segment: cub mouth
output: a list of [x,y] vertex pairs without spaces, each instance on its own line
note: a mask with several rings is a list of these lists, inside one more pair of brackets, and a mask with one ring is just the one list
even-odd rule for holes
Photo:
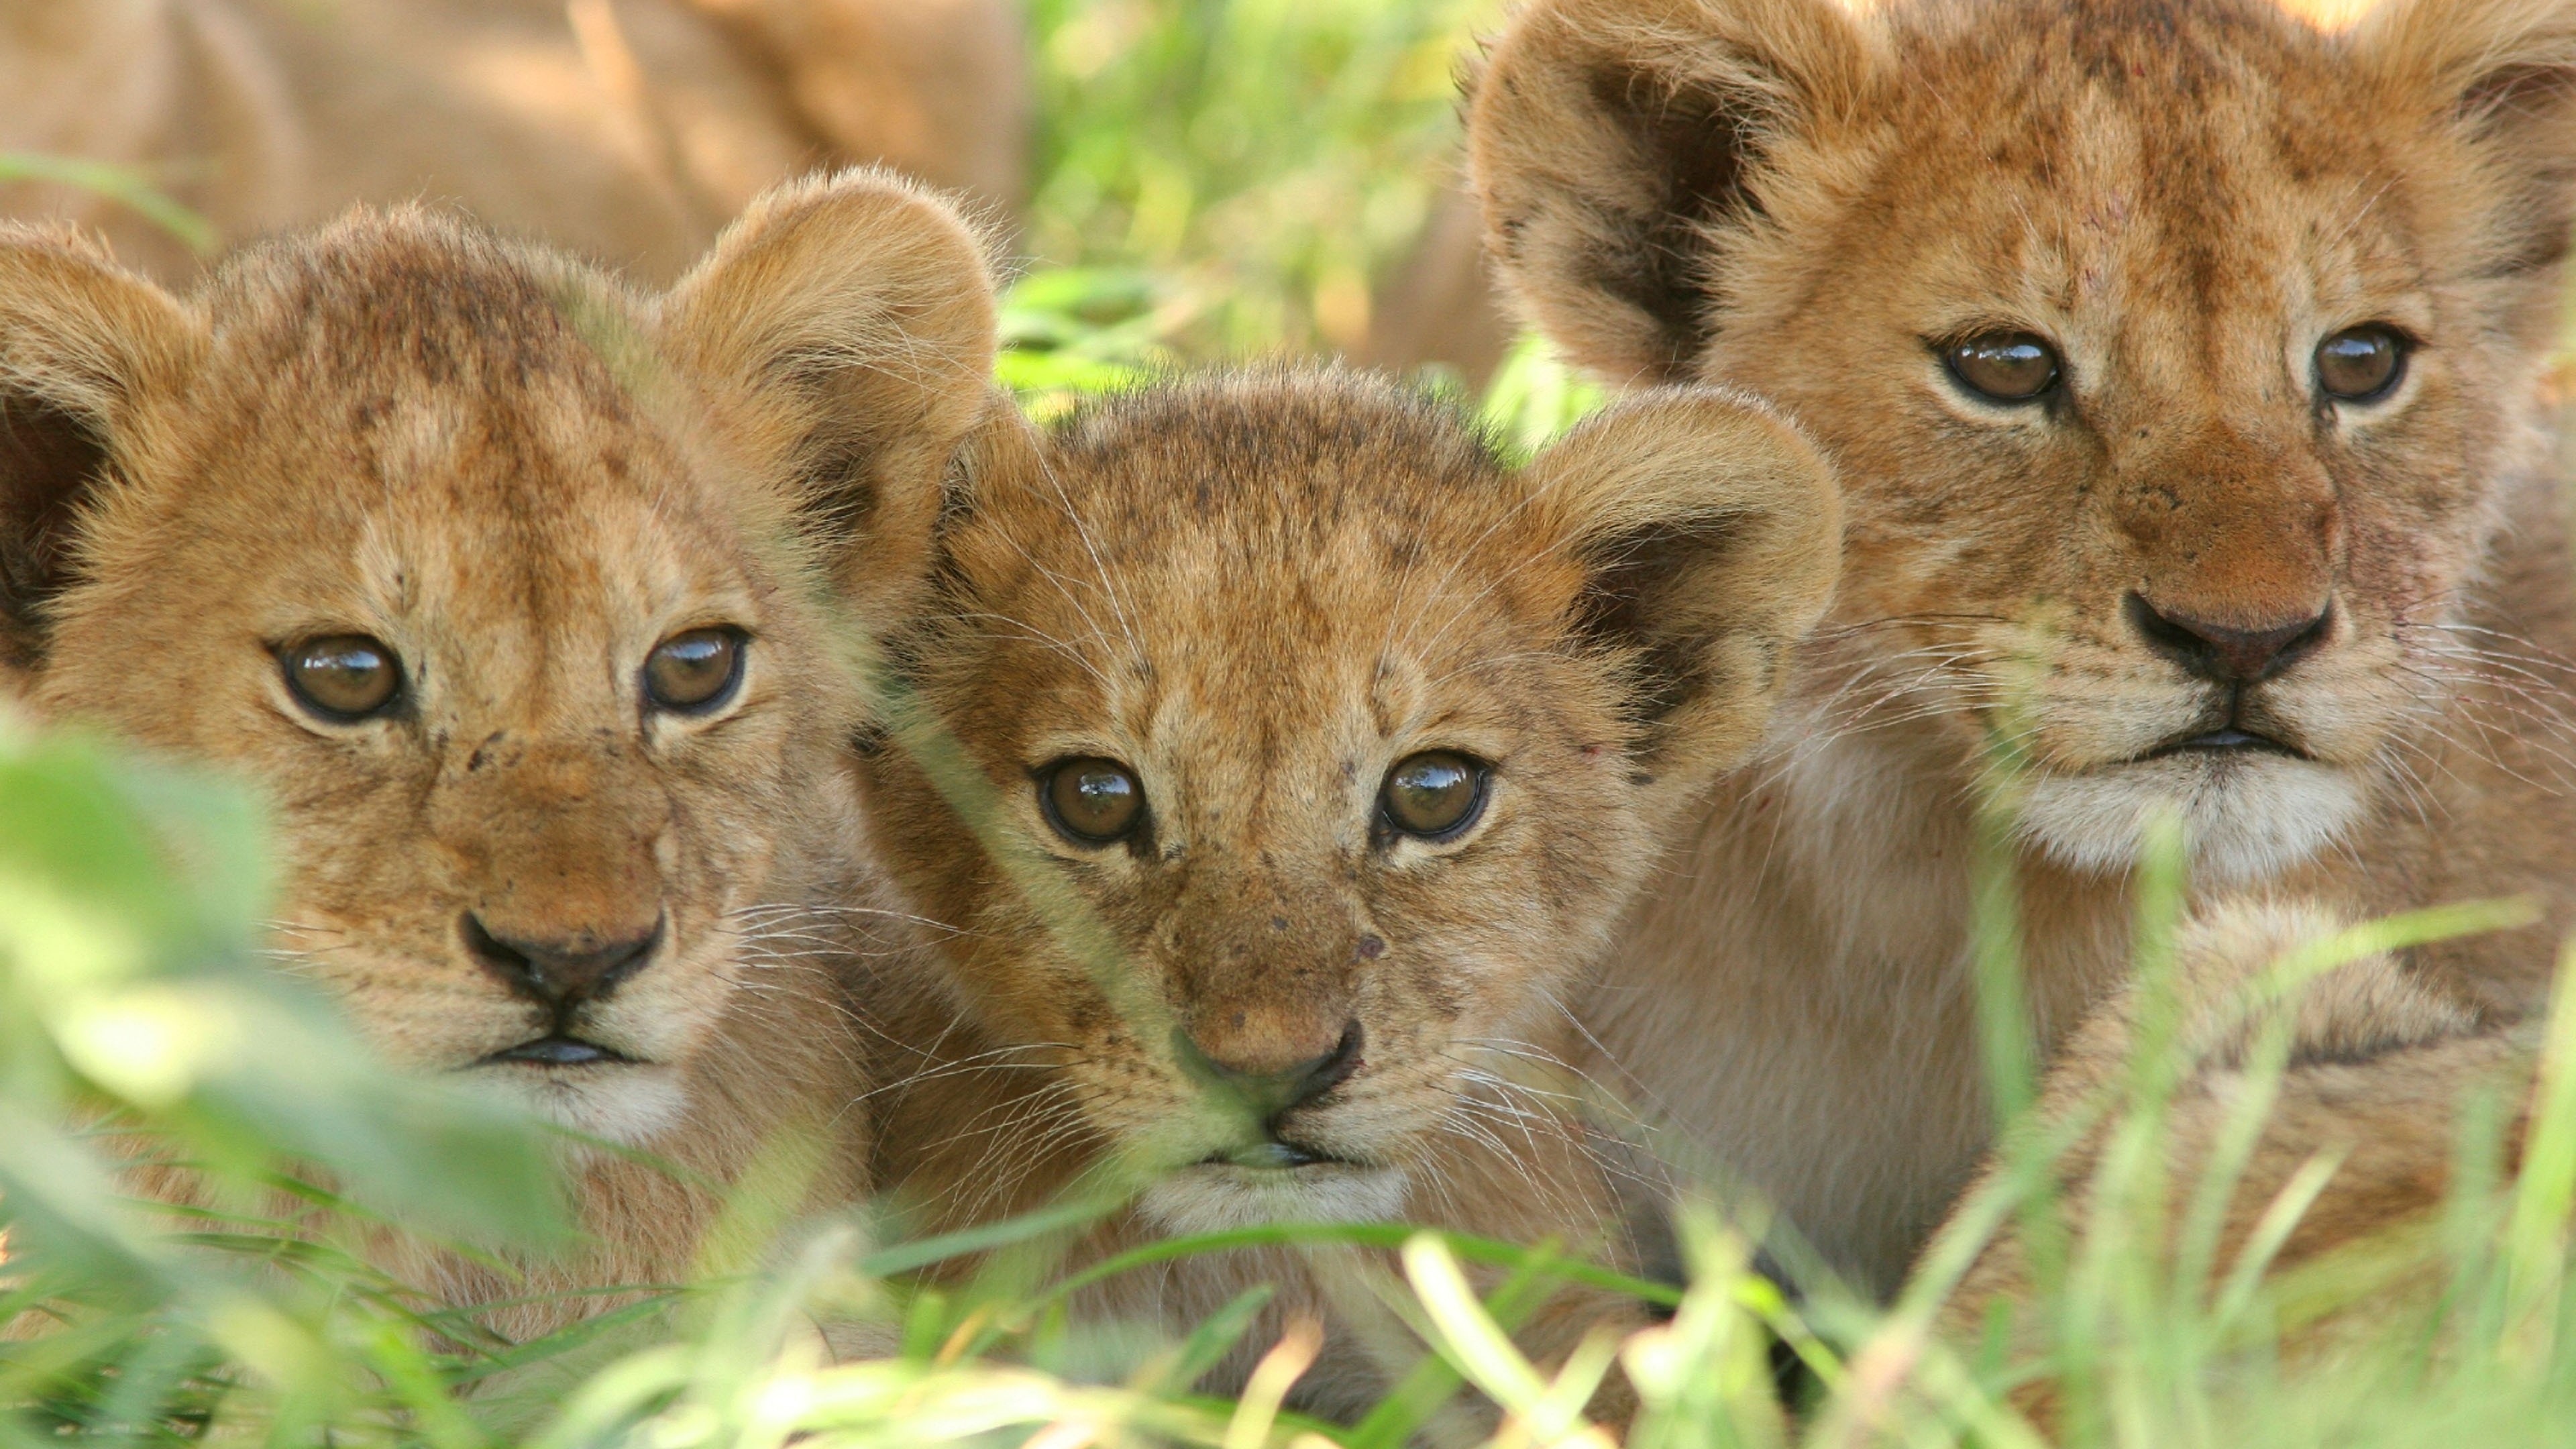
[[1203,1167],[1232,1167],[1263,1171],[1292,1172],[1302,1168],[1331,1166],[1357,1167],[1366,1165],[1299,1144],[1274,1139],[1253,1146],[1212,1154],[1196,1165]]
[[2136,758],[2140,762],[2191,755],[2273,754],[2300,760],[2313,759],[2306,751],[2276,737],[2232,726],[2211,730],[2201,730],[2165,741]]
[[476,1066],[531,1065],[553,1068],[565,1068],[639,1064],[637,1060],[615,1050],[565,1033],[555,1032],[493,1053],[479,1060]]

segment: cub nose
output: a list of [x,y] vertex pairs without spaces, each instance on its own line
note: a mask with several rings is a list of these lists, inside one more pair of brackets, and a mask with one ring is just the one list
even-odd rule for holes
[[1249,1097],[1270,1114],[1283,1112],[1317,1099],[1351,1076],[1361,1063],[1364,1034],[1359,1021],[1347,1021],[1335,1045],[1326,1053],[1282,1066],[1255,1065],[1239,1056],[1233,1061],[1210,1051],[1190,1034],[1181,1034],[1180,1045],[1186,1057],[1205,1073]]
[[603,942],[588,934],[566,939],[542,940],[492,932],[474,912],[463,917],[462,934],[471,955],[518,995],[557,1009],[604,998],[646,965],[663,936],[663,922],[658,917],[650,931],[637,936]]
[[2282,672],[2321,646],[2333,625],[2331,605],[2312,615],[2275,626],[2247,629],[2225,626],[2178,613],[2159,611],[2140,594],[2130,593],[2125,602],[2128,621],[2151,649],[2203,678],[2227,685],[2257,682]]

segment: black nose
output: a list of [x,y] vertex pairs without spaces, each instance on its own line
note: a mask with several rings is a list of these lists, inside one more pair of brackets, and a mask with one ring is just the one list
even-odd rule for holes
[[1268,1117],[1316,1100],[1350,1077],[1361,1064],[1364,1033],[1359,1021],[1348,1021],[1332,1051],[1274,1072],[1257,1073],[1240,1070],[1209,1057],[1185,1032],[1180,1035],[1181,1048],[1191,1063],[1202,1073],[1219,1081],[1245,1096]]
[[2230,685],[2256,682],[2282,672],[2323,645],[2332,625],[2331,606],[2311,616],[2269,628],[2240,629],[2158,610],[2134,592],[2125,599],[2127,619],[2151,649],[2207,680]]
[[462,933],[471,955],[518,994],[549,1007],[562,1008],[604,998],[646,965],[664,933],[661,920],[644,935],[604,943],[588,938],[547,941],[502,936],[492,932],[470,911],[463,918]]

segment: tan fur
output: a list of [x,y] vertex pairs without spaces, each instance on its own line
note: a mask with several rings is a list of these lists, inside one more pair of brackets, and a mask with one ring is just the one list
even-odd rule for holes
[[[353,203],[453,202],[505,233],[528,235],[663,284],[678,275],[759,191],[816,166],[880,160],[998,207],[1016,203],[1022,186],[1026,75],[1015,8],[1001,0],[20,0],[0,9],[0,149],[128,166],[209,220],[225,243],[317,223]],[[122,203],[76,187],[22,182],[0,187],[0,214],[67,218],[106,233],[122,258],[174,283],[193,275],[197,262],[174,237]]]
[[[1562,1007],[1650,863],[1658,830],[1755,741],[1791,644],[1828,590],[1836,506],[1822,465],[1798,434],[1760,407],[1705,389],[1646,394],[1514,472],[1437,407],[1347,374],[1259,374],[1179,385],[1105,403],[1036,449],[994,453],[950,537],[941,604],[906,647],[926,721],[879,755],[871,779],[892,862],[923,911],[948,928],[945,977],[914,985],[879,1152],[883,1177],[943,1230],[1019,1212],[1088,1185],[1142,1193],[1072,1251],[1085,1260],[1157,1235],[1280,1220],[1426,1222],[1635,1264],[1620,1217],[1620,1143],[1595,1136],[1581,1111],[1585,1050]],[[1250,1348],[1267,1347],[1288,1315],[1320,1313],[1334,1330],[1298,1401],[1341,1416],[1366,1408],[1418,1347],[1371,1342],[1343,1305],[1370,1306],[1362,1280],[1292,1251],[1205,1258],[1108,1282],[1082,1311],[1181,1331],[1257,1281],[1282,1285]],[[1492,762],[1492,795],[1467,835],[1437,845],[1391,833],[1377,816],[1380,784],[1398,760],[1434,748]],[[1045,823],[1034,783],[1051,760],[1095,754],[1140,770],[1150,824],[1132,845],[1080,848]],[[1216,1061],[1285,1063],[1325,1053],[1356,1028],[1359,1065],[1327,1094],[1272,1115],[1178,1064],[1181,1038]],[[1567,1295],[1525,1330],[1536,1351],[1561,1354],[1593,1320],[1630,1321],[1634,1310],[1596,1295]],[[1245,1164],[1277,1140],[1323,1159],[1296,1168]],[[963,763],[934,774],[948,731]]]
[[[2461,1112],[2482,1093],[2520,1106],[2534,1063],[2528,1029],[2501,1027],[2384,954],[2340,965],[2283,1003],[2265,1003],[2254,990],[2263,974],[2296,949],[2328,936],[2343,923],[2311,902],[2230,901],[2189,924],[2177,945],[2171,1001],[2179,1079],[2158,1136],[2173,1223],[2181,1220],[2245,1095],[2253,1043],[2286,1009],[2288,1062],[2275,1101],[2227,1205],[2213,1263],[2227,1273],[2292,1178],[2314,1157],[2330,1156],[2336,1169],[2273,1258],[2274,1272],[2290,1270],[2335,1250],[2362,1249],[2410,1226],[2426,1226],[2445,1205],[2459,1156]],[[2073,1033],[2046,1079],[2034,1126],[2044,1131],[2082,1111],[2115,1104],[2136,1050],[2146,993],[2133,985],[2114,994]],[[2035,1293],[2027,1239],[2018,1220],[1986,1247],[1945,1307],[1943,1330],[1961,1342],[1974,1342],[1997,1313],[2010,1313],[2020,1335],[2031,1335]],[[2067,1226],[2080,1231],[2094,1207],[2093,1187],[2108,1128],[2097,1125],[2060,1161],[2058,1209]],[[2432,1305],[2424,1291],[2399,1296],[2391,1282],[2346,1308],[2380,1331],[2419,1327],[2409,1315]],[[2307,1358],[2360,1324],[2337,1311],[2293,1323],[2285,1346],[2294,1357]],[[2050,1413],[2053,1400],[2044,1381],[2019,1396],[2028,1408]],[[2519,1158],[2522,1122],[2514,1118],[2505,1143],[2509,1158]],[[2437,1289],[2440,1276],[2408,1273],[2417,1289]],[[1981,1192],[2003,1168],[1990,1163],[1976,1187]]]
[[[2576,8],[2565,0],[2397,0],[2324,30],[2257,0],[1542,0],[1502,37],[1472,99],[1471,161],[1496,259],[1529,315],[1591,367],[1616,380],[1699,379],[1745,385],[1779,401],[1838,456],[1850,495],[1843,592],[1785,707],[1767,760],[1729,783],[1664,890],[1632,920],[1591,1020],[1645,1098],[1778,1202],[1833,1261],[1886,1288],[1960,1185],[1987,1137],[1967,939],[1974,810],[2011,747],[2026,966],[2043,1047],[2120,978],[2130,940],[2124,869],[2144,810],[2166,801],[2194,832],[2203,886],[2278,885],[2366,917],[2399,907],[2530,889],[2548,900],[2550,927],[2424,950],[2410,963],[2505,1013],[2539,1000],[2576,883],[2564,724],[2571,646],[2567,560],[2539,405],[2568,225]],[[2323,647],[2245,694],[2242,721],[2306,753],[2150,753],[2225,720],[2229,694],[2155,653],[2124,611],[2133,593],[2163,609],[2250,629],[2331,605]],[[1947,376],[1937,345],[1989,327],[2042,333],[2068,358],[2061,402],[2016,410],[1975,402]],[[2378,406],[2320,405],[2307,359],[2326,334],[2381,320],[2422,340],[2402,389]]]
[[[981,246],[948,208],[889,175],[851,172],[766,196],[667,296],[645,297],[558,253],[504,243],[421,209],[355,213],[314,234],[247,249],[179,299],[64,234],[0,232],[0,382],[11,442],[0,495],[0,631],[27,700],[45,719],[107,728],[147,749],[233,772],[267,797],[281,866],[274,944],[284,962],[338,996],[390,1062],[425,1073],[468,1073],[567,1127],[639,1148],[726,1184],[765,1150],[815,1150],[815,1198],[844,1202],[865,1183],[862,1067],[849,1043],[857,958],[902,947],[863,852],[841,742],[871,710],[857,683],[867,630],[905,613],[922,579],[947,456],[985,407],[993,318]],[[584,1151],[579,1205],[598,1250],[523,1287],[443,1256],[396,1263],[459,1303],[577,1286],[682,1280],[717,1200],[655,1169]],[[377,637],[403,660],[408,695],[394,713],[350,724],[319,720],[289,695],[275,651],[320,635]],[[469,919],[506,939],[590,944],[662,932],[632,977],[562,1015],[514,991],[471,945]],[[716,624],[749,636],[741,692],[705,716],[656,711],[640,695],[644,656],[664,637]],[[497,1065],[486,1058],[555,1030],[622,1052],[625,1064]],[[500,1315],[497,1327],[529,1332],[583,1311],[579,1300]]]

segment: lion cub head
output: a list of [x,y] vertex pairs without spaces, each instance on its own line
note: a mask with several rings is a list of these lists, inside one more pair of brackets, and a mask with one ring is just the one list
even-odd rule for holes
[[2026,760],[2031,840],[2079,870],[2124,867],[2149,801],[2178,804],[2217,876],[2258,877],[2313,855],[2410,780],[2408,750],[2464,665],[2488,650],[2462,602],[2503,519],[2505,486],[2536,463],[2535,386],[2555,334],[2576,147],[2576,7],[2559,0],[2389,0],[2344,29],[2302,16],[2354,6],[2245,0],[1891,0],[1545,0],[1519,18],[1475,89],[1471,147],[1495,256],[1531,315],[1591,366],[1618,379],[1723,379],[1772,395],[1834,452],[1849,490],[1851,528],[1836,677],[1811,696],[1813,733],[1892,720],[1974,770],[2003,748]]
[[[1144,1204],[1170,1227],[1208,1227],[1280,1215],[1342,1220],[1395,1214],[1430,1161],[1519,1107],[1470,1109],[1565,1028],[1561,1005],[1646,871],[1664,824],[1759,737],[1794,640],[1821,609],[1833,575],[1838,509],[1824,466],[1802,437],[1767,410],[1728,394],[1684,388],[1637,397],[1517,471],[1443,409],[1374,383],[1331,374],[1235,376],[1110,401],[1028,454],[987,463],[945,536],[942,594],[904,651],[920,708],[874,767],[895,871],[948,936],[954,1001],[987,1037],[1060,1083],[1033,1114],[1152,1179]],[[1015,1162],[1062,1145],[1062,1135],[1016,1145]]]
[[[850,630],[900,612],[921,580],[948,453],[983,407],[992,318],[980,245],[945,207],[890,179],[858,174],[772,193],[667,297],[637,297],[600,272],[415,209],[367,214],[238,255],[182,300],[61,234],[0,232],[0,647],[34,710],[244,776],[270,800],[283,872],[275,911],[280,955],[338,992],[393,1060],[502,1082],[566,1125],[629,1142],[649,1140],[689,1111],[701,1052],[748,992],[746,952],[770,904],[811,899],[843,846],[851,802],[835,750],[864,717]],[[783,1063],[811,1055],[803,1043],[772,1042]]]

